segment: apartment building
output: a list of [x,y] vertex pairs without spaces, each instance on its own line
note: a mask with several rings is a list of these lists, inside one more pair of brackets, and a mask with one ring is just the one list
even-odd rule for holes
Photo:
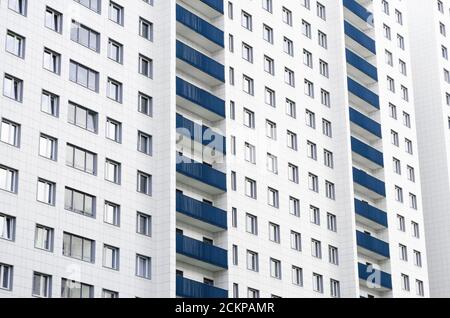
[[163,0],[104,1],[9,0],[0,2],[0,32],[5,38],[1,59],[2,93],[0,97],[1,136],[0,151],[0,297],[224,297],[247,298],[272,297],[429,297],[429,290],[415,113],[408,13],[406,1],[310,0]]
[[448,215],[450,183],[449,178],[449,166],[450,92],[449,88],[450,78],[449,73],[448,50],[450,46],[447,31],[450,26],[450,2],[437,0],[424,2],[414,1],[408,1],[413,68],[414,86],[414,96],[417,119],[419,152],[421,167],[422,187],[427,249],[428,256],[430,287],[430,293],[432,297],[448,297],[450,293],[450,281],[445,274],[450,263],[450,247],[448,243],[448,230],[450,223]]

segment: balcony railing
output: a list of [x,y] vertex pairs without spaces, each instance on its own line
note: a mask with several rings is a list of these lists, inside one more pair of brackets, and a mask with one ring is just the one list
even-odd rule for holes
[[199,0],[202,2],[206,4],[210,7],[217,11],[218,12],[222,14],[224,13],[224,7],[223,0]]
[[226,174],[219,171],[205,164],[194,161],[184,156],[178,156],[176,168],[177,172],[183,175],[220,190],[226,192],[227,188],[226,181]]
[[352,108],[350,108],[350,121],[362,128],[374,135],[380,138],[382,138],[382,134],[381,125],[377,122],[373,120],[365,115]]
[[360,84],[354,80],[350,78],[348,78],[348,89],[350,93],[351,93],[372,106],[377,109],[380,109],[380,105],[379,96],[370,90]]
[[360,170],[356,168],[353,168],[353,178],[354,182],[374,192],[383,197],[386,197],[385,183],[382,181],[368,174],[364,171]]
[[389,259],[390,255],[389,248],[389,244],[383,241],[365,233],[358,231],[356,232],[357,240],[357,245],[365,249],[374,253],[382,256]]
[[194,49],[180,41],[176,41],[176,52],[177,58],[185,62],[199,70],[204,73],[216,79],[221,82],[225,82],[225,75],[224,66],[211,58]]
[[360,56],[348,49],[346,49],[346,59],[348,63],[375,81],[378,81],[378,75],[377,68]]
[[361,46],[368,50],[370,52],[375,55],[376,53],[376,46],[375,41],[357,28],[351,24],[347,21],[344,21],[344,30],[346,35]]
[[185,215],[198,220],[212,225],[219,228],[226,230],[227,228],[227,215],[226,211],[222,210],[211,205],[194,199],[187,196],[180,192],[177,192],[176,197],[176,211]]
[[228,267],[227,250],[187,237],[181,234],[176,234],[176,249],[177,253],[197,260],[202,262],[207,263],[220,268],[227,269]]
[[359,278],[362,280],[367,281],[367,283],[382,287],[388,289],[392,289],[392,283],[391,274],[375,269],[369,269],[369,266],[366,265],[361,263],[358,263],[358,268]]
[[181,6],[177,4],[176,11],[176,18],[178,22],[192,30],[210,41],[223,48],[224,46],[224,32]]
[[370,205],[366,202],[361,201],[357,199],[355,199],[355,212],[359,215],[386,228],[388,227],[388,222],[387,213]]
[[351,12],[357,16],[362,20],[373,26],[373,16],[371,12],[370,12],[363,6],[356,1],[354,0],[343,0],[344,7],[351,11]]
[[199,282],[185,278],[181,276],[176,276],[176,294],[178,297],[191,298],[228,298],[228,291],[223,289],[218,288],[210,285]]
[[383,153],[370,146],[356,138],[352,137],[351,139],[351,143],[352,151],[357,154],[361,156],[381,167],[384,167],[384,162]]

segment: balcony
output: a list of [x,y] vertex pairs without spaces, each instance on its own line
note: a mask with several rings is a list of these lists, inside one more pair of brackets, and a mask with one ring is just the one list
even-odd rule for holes
[[357,162],[368,167],[370,169],[378,169],[384,167],[384,162],[383,153],[379,151],[367,144],[354,137],[351,137],[351,144],[353,155],[353,159]]
[[[190,141],[195,141],[206,147],[209,147],[212,151],[216,151],[225,154],[226,152],[226,138],[222,135],[214,131],[210,128],[204,125],[200,125],[186,118],[179,114],[177,114],[176,119],[176,123],[177,133],[182,135],[186,137]],[[190,142],[184,146],[191,147]]]
[[388,227],[388,222],[387,213],[370,205],[366,202],[355,199],[355,206],[356,218],[358,222],[365,224],[376,230],[380,230]]
[[389,244],[368,234],[358,231],[356,233],[357,239],[358,251],[362,254],[366,255],[376,260],[382,260],[390,258],[389,248]]
[[176,246],[177,260],[212,271],[220,271],[228,268],[228,258],[226,250],[188,237],[177,233],[176,238]]
[[223,173],[203,163],[197,162],[187,157],[178,155],[176,168],[177,174],[177,180],[187,185],[210,194],[215,195],[223,193],[227,191],[226,178],[226,174]]
[[185,195],[181,192],[177,191],[176,196],[176,203],[177,219],[189,224],[206,230],[210,232],[218,232],[227,230],[227,212],[211,205],[191,198]]
[[362,282],[372,288],[381,289],[381,291],[387,291],[392,289],[392,283],[391,274],[375,269],[371,268],[364,264],[358,262],[358,268],[359,278]]
[[[180,35],[199,45],[210,52],[215,52],[224,48],[224,32],[208,22],[181,6],[177,4],[176,9],[177,33]],[[200,2],[199,0],[194,2]]]
[[219,17],[223,15],[224,11],[224,7],[223,0],[203,0],[195,1],[183,0],[186,4],[193,8],[204,15],[210,19],[214,19]]
[[378,80],[378,73],[377,68],[355,53],[348,49],[346,49],[346,57],[348,68],[349,73],[361,83],[368,85],[375,84]]
[[373,14],[370,12],[363,6],[355,0],[343,0],[344,7],[345,11],[345,18],[353,24],[363,30],[369,27],[374,27]]
[[210,121],[217,121],[225,118],[225,101],[202,89],[178,77],[177,76],[176,82],[177,104],[178,105]]
[[354,106],[358,106],[369,112],[369,113],[380,109],[380,105],[379,96],[369,89],[360,84],[351,78],[348,77],[348,90],[350,94],[350,103],[354,105]]
[[226,290],[192,280],[185,278],[181,276],[176,276],[176,296],[180,297],[189,298],[228,298],[228,291]]
[[366,195],[372,199],[376,200],[387,197],[386,196],[385,183],[382,181],[370,175],[363,171],[353,167],[353,178],[355,186],[355,190]]
[[216,86],[225,83],[225,75],[224,66],[211,58],[194,49],[180,41],[176,41],[177,68],[199,80],[210,86]]
[[347,21],[344,21],[344,29],[346,37],[346,42],[347,46],[364,58],[369,58],[376,54],[376,45],[374,40],[359,29]]
[[362,113],[350,107],[349,112],[350,113],[351,129],[355,132],[371,142],[382,138],[382,134],[381,125],[377,122],[368,117]]

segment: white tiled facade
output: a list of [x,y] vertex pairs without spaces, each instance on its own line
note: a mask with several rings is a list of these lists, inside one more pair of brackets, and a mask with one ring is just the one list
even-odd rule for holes
[[[422,14],[402,0],[321,0],[156,0],[108,1],[5,0],[0,2],[0,33],[4,49],[0,50],[2,93],[0,97],[0,235],[0,297],[351,297],[430,297],[428,276],[438,284],[439,255],[429,247],[441,243],[437,220],[423,221],[429,210],[439,203],[444,213],[447,178],[443,182],[439,200],[430,194],[433,164],[419,147],[430,126],[448,129],[447,115],[431,118],[420,103],[441,86],[440,110],[445,111],[445,89],[436,63],[433,81],[413,74],[414,59],[426,54],[411,44],[416,33],[409,13]],[[46,111],[44,93],[58,96],[58,109],[53,116]],[[429,262],[436,267],[434,274],[428,272],[425,229],[428,233]],[[41,239],[41,226],[52,230],[48,241]],[[438,29],[431,45],[439,55]],[[433,131],[443,145],[446,133]],[[424,151],[448,151],[444,147],[429,150],[425,144]],[[54,149],[44,148],[53,140]],[[152,106],[144,110],[144,100]],[[112,171],[110,161],[119,169]]]

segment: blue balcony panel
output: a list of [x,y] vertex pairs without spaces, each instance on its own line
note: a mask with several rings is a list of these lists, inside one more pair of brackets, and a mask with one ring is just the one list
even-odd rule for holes
[[[384,167],[384,162],[383,153],[379,151],[367,144],[354,137],[351,137],[351,145],[353,153],[354,153],[360,157],[359,159],[364,158],[369,161],[368,166],[372,169]],[[362,160],[357,160],[360,162]]]
[[388,220],[387,213],[379,209],[372,206],[367,202],[362,201],[355,198],[355,210],[357,217],[360,216],[359,220],[363,223],[367,224],[377,230],[389,227],[388,226]]
[[181,181],[187,185],[194,187],[214,195],[226,192],[227,190],[227,185],[226,174],[219,171],[203,163],[200,163],[184,156],[177,155],[177,159],[176,170],[178,174],[177,181]]
[[372,55],[376,55],[376,44],[374,40],[359,29],[347,21],[344,21],[344,30],[347,37],[353,41],[348,43],[349,44],[351,43],[354,51],[358,52],[360,56],[367,57]]
[[370,12],[363,6],[355,0],[343,0],[344,7],[347,9],[358,18],[361,20],[361,25],[366,24],[367,25],[373,26],[374,24],[373,18],[373,14]]
[[206,83],[211,86],[221,84],[225,82],[225,75],[224,66],[213,59],[187,45],[180,41],[176,41],[176,52],[177,58],[183,63],[179,63],[178,67],[188,74]]
[[182,6],[178,5],[176,7],[177,32],[184,37],[203,47],[209,51],[214,52],[224,48],[224,32],[210,23],[196,15]]
[[200,125],[190,120],[179,114],[177,114],[176,119],[176,123],[177,133],[181,134],[186,137],[214,150],[224,154],[226,154],[226,138],[219,133],[204,125]]
[[[362,131],[358,131],[358,133],[371,140],[379,138],[381,139],[382,138],[382,134],[381,125],[377,122],[368,117],[362,113],[350,107],[349,114],[350,112],[350,121],[360,128],[366,132],[370,133],[373,136],[368,136]],[[378,138],[373,138],[373,137],[377,137]]]
[[177,191],[176,196],[176,211],[186,217],[179,217],[179,219],[186,223],[205,229],[211,232],[218,232],[227,230],[227,212],[211,205],[184,195],[182,192]]
[[189,298],[220,298],[218,299],[228,298],[228,291],[223,289],[219,288],[206,284],[196,281],[185,278],[181,276],[176,276],[176,296],[180,297]]
[[389,244],[368,234],[358,231],[356,233],[357,240],[357,244],[360,252],[378,260],[390,258]]
[[379,81],[378,80],[378,75],[377,68],[370,63],[365,59],[361,57],[352,51],[348,49],[346,49],[346,57],[347,63],[353,67],[357,70],[358,70],[358,75],[362,74],[366,76],[371,80],[367,81],[363,75],[362,79],[370,83]]
[[217,121],[225,118],[225,101],[202,89],[178,77],[177,76],[176,81],[177,104],[182,107],[201,116],[211,121]]
[[375,110],[380,110],[380,105],[379,96],[370,90],[354,80],[348,76],[348,89],[350,93],[354,95],[357,99],[356,103],[361,106],[366,106],[366,108],[375,108]]
[[199,266],[211,271],[220,271],[228,268],[228,258],[226,250],[191,238],[177,233],[176,238],[176,245],[177,259],[196,266]]
[[368,174],[364,171],[360,170],[356,168],[353,168],[353,177],[354,183],[362,187],[360,189],[356,189],[370,196],[371,198],[378,199],[386,197],[385,183],[382,181]]
[[375,269],[371,268],[367,265],[358,262],[358,269],[359,279],[363,281],[373,287],[384,290],[392,290],[392,281],[391,274]]

